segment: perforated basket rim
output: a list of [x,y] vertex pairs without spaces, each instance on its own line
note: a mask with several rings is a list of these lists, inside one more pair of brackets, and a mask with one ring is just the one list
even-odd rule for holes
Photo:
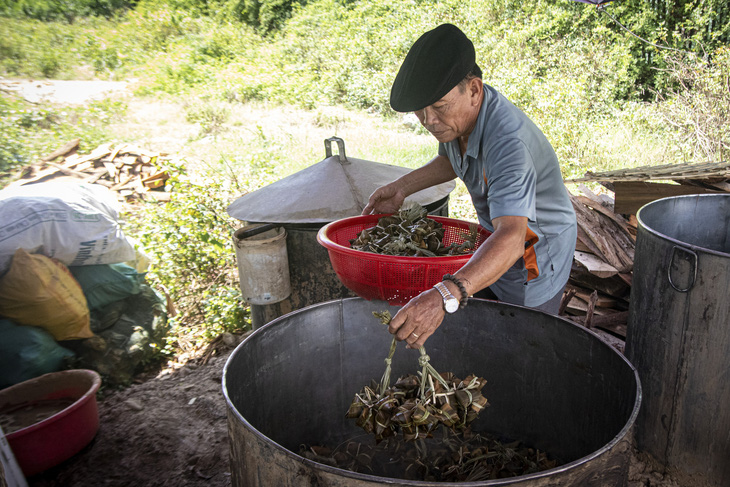
[[[379,219],[391,214],[372,214],[344,218],[327,224],[318,231],[317,238],[318,242],[328,250],[340,254],[345,254],[356,259],[405,264],[425,264],[434,265],[461,262],[467,263],[474,253],[459,255],[432,257],[426,256],[396,256],[373,253],[347,247],[334,242],[329,236],[329,232],[345,227],[366,224],[376,224]],[[490,235],[490,233],[479,224],[465,220],[437,216],[427,215],[431,219],[444,225],[455,226],[467,226],[476,224],[480,234]]]

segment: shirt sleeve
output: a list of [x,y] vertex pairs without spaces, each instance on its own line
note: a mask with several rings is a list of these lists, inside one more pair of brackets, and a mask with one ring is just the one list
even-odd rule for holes
[[488,202],[491,220],[502,216],[522,216],[533,222],[536,221],[536,174],[534,164],[530,153],[525,144],[519,139],[511,138],[500,142],[489,150],[488,159],[494,161],[487,170]]

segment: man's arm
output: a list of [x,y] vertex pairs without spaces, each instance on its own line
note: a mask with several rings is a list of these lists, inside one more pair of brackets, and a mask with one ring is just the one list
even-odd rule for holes
[[[504,216],[493,219],[494,232],[479,248],[472,257],[455,275],[465,285],[466,291],[470,295],[494,283],[523,255],[527,228],[527,217]],[[389,326],[389,331],[394,334],[398,340],[405,340],[410,348],[417,348],[423,345],[441,324],[444,314],[442,297],[436,289],[430,289],[411,299],[393,318]],[[444,283],[454,296],[460,297],[460,292],[455,283],[448,281]]]
[[402,205],[405,198],[414,193],[429,187],[455,179],[456,175],[447,157],[439,155],[423,166],[410,172],[390,183],[375,190],[369,199],[368,203],[362,211],[362,215],[385,213],[396,213]]
[[[493,284],[520,258],[524,255],[527,230],[527,218],[519,216],[504,216],[493,219],[494,232],[477,250],[469,261],[459,270],[454,275],[464,283],[467,294],[471,295]],[[459,296],[459,291],[456,285],[450,281],[445,283],[454,296]]]

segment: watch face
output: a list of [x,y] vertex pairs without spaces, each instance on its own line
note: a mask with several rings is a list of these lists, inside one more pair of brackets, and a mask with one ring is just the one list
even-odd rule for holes
[[458,300],[451,298],[453,299],[447,299],[444,304],[445,304],[445,308],[448,313],[453,313],[458,310],[459,306],[459,304]]

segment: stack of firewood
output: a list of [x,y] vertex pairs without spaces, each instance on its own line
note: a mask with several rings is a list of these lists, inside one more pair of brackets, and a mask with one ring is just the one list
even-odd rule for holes
[[21,185],[40,182],[60,178],[73,178],[84,182],[103,185],[116,193],[121,201],[128,201],[136,199],[153,199],[157,201],[169,201],[169,194],[164,191],[166,180],[170,178],[168,172],[164,170],[165,154],[148,151],[126,144],[115,146],[111,143],[101,145],[86,155],[78,155],[79,139],[75,139],[31,165],[25,168],[18,179],[11,185]]
[[578,224],[578,237],[572,271],[561,306],[560,314],[589,328],[599,329],[619,339],[625,339],[636,235],[636,225],[613,211],[613,199],[606,195],[596,195],[584,186],[580,186],[582,195],[570,195],[575,210]]

